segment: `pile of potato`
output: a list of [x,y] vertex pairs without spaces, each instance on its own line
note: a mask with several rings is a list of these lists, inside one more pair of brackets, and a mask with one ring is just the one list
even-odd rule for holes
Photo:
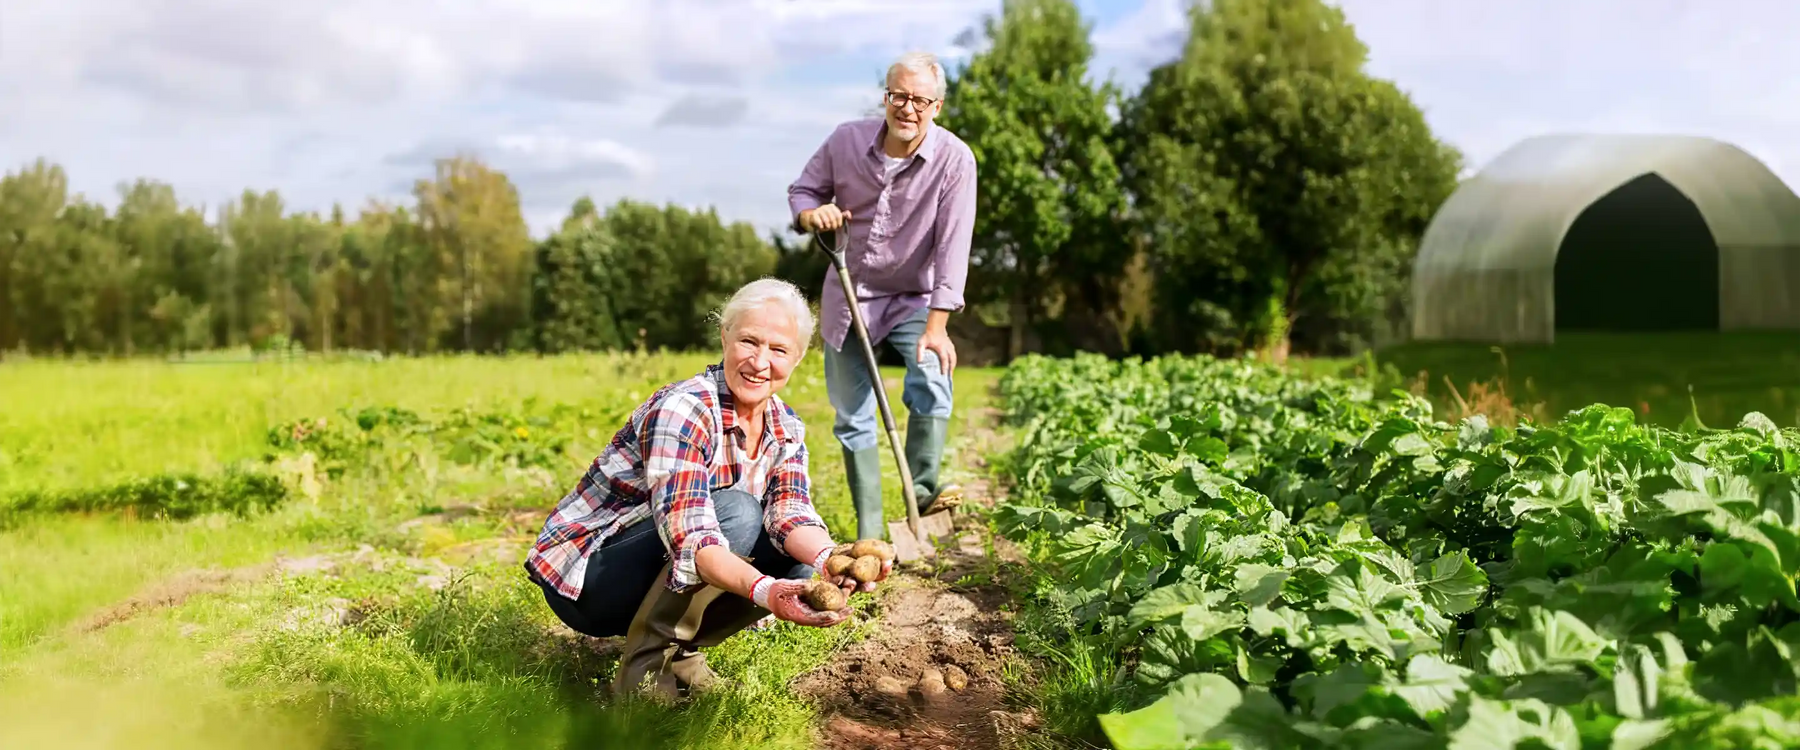
[[[835,577],[848,573],[854,580],[863,583],[875,581],[880,574],[883,564],[896,559],[892,545],[882,540],[874,539],[863,539],[852,543],[840,544],[827,560],[824,574]],[[809,606],[820,611],[839,611],[848,605],[848,599],[841,588],[823,579],[814,579],[809,584],[803,598]]]
[[943,697],[947,691],[961,692],[967,688],[969,680],[967,673],[959,666],[951,664],[941,670],[934,666],[926,666],[918,679],[911,687],[896,677],[885,675],[875,678],[874,684],[876,691],[895,698],[905,698],[911,690],[916,688],[919,695],[929,701],[935,701]]

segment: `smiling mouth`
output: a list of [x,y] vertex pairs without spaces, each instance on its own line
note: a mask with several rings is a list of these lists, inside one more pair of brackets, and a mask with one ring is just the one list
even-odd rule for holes
[[740,373],[740,375],[748,385],[757,386],[765,384],[768,382],[768,378],[764,377],[756,376],[744,373]]

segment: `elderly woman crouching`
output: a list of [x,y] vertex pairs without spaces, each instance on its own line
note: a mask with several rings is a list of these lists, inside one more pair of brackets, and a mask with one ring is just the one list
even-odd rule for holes
[[[698,649],[718,644],[768,615],[805,626],[832,626],[844,620],[843,612],[814,610],[800,596],[836,546],[811,502],[804,424],[778,394],[812,338],[814,319],[802,294],[787,282],[762,278],[739,289],[719,314],[723,359],[690,378],[663,386],[634,412],[546,522],[524,565],[530,577],[543,588],[550,608],[573,630],[596,637],[627,636],[613,689],[620,694],[649,684],[655,694],[674,698],[712,685],[717,680]],[[875,584],[826,575],[845,592],[873,590]],[[889,562],[874,579],[884,580],[892,568]]]

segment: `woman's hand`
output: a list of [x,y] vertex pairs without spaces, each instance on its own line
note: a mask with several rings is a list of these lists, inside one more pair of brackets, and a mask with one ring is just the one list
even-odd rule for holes
[[752,599],[756,604],[768,610],[779,619],[805,626],[820,627],[830,627],[843,622],[847,616],[846,611],[821,611],[813,609],[801,598],[807,587],[807,581],[792,579],[777,579],[764,576],[753,586]]

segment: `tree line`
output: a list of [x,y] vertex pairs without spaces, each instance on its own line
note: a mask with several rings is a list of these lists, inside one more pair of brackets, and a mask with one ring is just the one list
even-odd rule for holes
[[[968,287],[969,310],[954,332],[1003,358],[1029,351],[1097,350],[1124,354],[1352,351],[1404,331],[1410,260],[1427,221],[1456,184],[1462,157],[1433,136],[1417,106],[1395,84],[1366,74],[1367,51],[1338,9],[1320,0],[1217,0],[1194,8],[1184,48],[1133,93],[1089,76],[1092,30],[1070,0],[1009,0],[981,29],[985,45],[951,75],[940,123],[972,145],[980,167],[979,207]],[[291,211],[278,193],[248,190],[210,216],[178,201],[170,185],[146,179],[124,186],[115,211],[69,192],[63,169],[42,159],[0,178],[0,352],[133,354],[297,345],[313,350],[361,349],[392,353],[540,351],[710,347],[708,314],[738,285],[764,274],[789,278],[816,296],[827,270],[822,254],[707,211],[624,200],[602,209],[583,197],[549,238],[531,239],[511,180],[471,155],[442,158],[403,205],[370,202],[355,215]]]

